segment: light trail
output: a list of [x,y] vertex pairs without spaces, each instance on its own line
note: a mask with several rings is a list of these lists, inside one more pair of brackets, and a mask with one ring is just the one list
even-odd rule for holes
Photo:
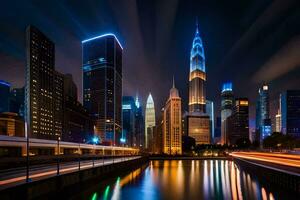
[[291,167],[295,167],[300,168],[300,161],[299,156],[295,155],[278,154],[264,153],[259,153],[253,152],[255,153],[241,152],[235,152],[229,154],[234,157],[246,159],[253,160],[261,161],[270,163],[282,165]]

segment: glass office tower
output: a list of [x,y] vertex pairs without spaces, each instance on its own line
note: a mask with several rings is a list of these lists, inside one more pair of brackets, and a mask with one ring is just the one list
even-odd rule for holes
[[89,112],[95,123],[94,130],[94,134],[100,138],[102,143],[106,143],[109,145],[115,145],[120,143],[122,128],[121,120],[122,112],[122,47],[115,35],[111,34],[102,35],[82,41],[83,83],[83,103]]

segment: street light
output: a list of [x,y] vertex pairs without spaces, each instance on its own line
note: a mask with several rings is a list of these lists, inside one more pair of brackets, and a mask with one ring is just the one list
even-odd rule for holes
[[92,140],[93,142],[93,149],[94,153],[93,157],[92,161],[93,159],[93,168],[94,166],[94,157],[96,153],[95,150],[95,145],[98,144],[99,140],[100,139],[96,136],[94,136]]
[[59,143],[61,139],[60,136],[58,136],[57,141],[57,175],[59,175],[59,163],[60,149]]

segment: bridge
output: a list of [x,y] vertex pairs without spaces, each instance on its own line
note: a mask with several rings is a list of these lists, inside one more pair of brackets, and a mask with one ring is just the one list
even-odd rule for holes
[[[52,155],[81,154],[79,155],[85,154],[108,155],[135,155],[139,153],[139,149],[137,148],[122,147],[116,146],[111,146],[97,145],[81,143],[76,143],[61,141],[30,138],[29,141],[29,153],[31,156],[38,155]],[[14,156],[26,156],[27,150],[27,139],[24,137],[16,137],[12,136],[0,135],[0,148],[6,148],[10,151],[14,150],[15,154]]]
[[300,155],[296,155],[280,153],[274,153],[252,152],[234,152],[229,154],[235,161],[248,170],[259,177],[263,179],[276,184],[282,187],[288,188],[300,193]]

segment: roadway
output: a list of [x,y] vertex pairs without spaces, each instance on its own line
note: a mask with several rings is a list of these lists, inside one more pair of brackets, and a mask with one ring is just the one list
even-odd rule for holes
[[[78,161],[65,162],[59,164],[59,174],[64,174],[69,173],[80,170],[107,165],[135,159],[142,157],[140,156],[134,156],[130,157],[122,157],[105,159],[95,160],[85,160],[80,162],[80,166]],[[0,190],[10,187],[18,185],[26,182],[26,167],[19,167],[17,168],[13,168],[2,170],[0,170]],[[45,164],[30,166],[30,181],[34,181],[50,177],[57,175],[57,163],[50,164]]]
[[295,155],[280,153],[272,153],[252,152],[234,152],[229,154],[230,155],[235,158],[243,159],[245,160],[252,161],[255,163],[262,164],[268,167],[268,166],[279,170],[297,174],[299,177],[300,175],[300,155]]

